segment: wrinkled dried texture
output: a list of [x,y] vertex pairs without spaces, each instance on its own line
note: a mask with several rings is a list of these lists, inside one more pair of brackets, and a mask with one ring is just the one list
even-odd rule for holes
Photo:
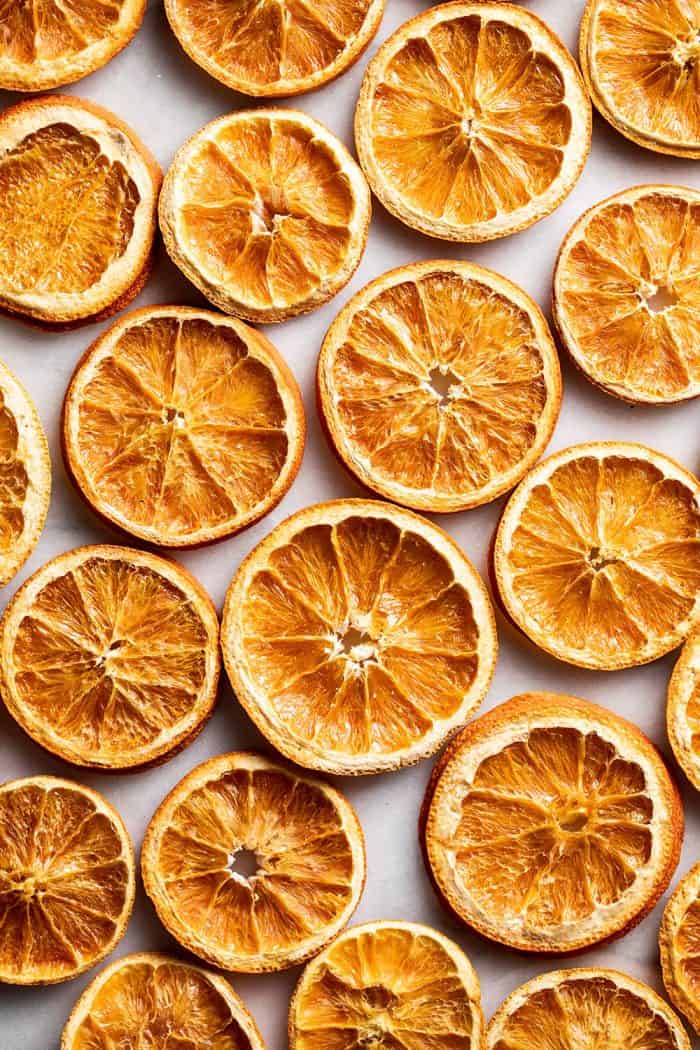
[[76,56],[87,47],[113,32],[119,21],[124,0],[37,0],[0,0],[0,57],[7,56],[19,64],[31,65],[37,61],[48,61]]
[[8,557],[25,529],[24,507],[29,481],[26,468],[18,454],[18,431],[16,419],[5,403],[4,394],[0,390],[0,555]]

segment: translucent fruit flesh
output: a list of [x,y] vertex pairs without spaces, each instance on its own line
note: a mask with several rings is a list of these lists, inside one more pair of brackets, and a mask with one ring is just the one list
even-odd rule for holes
[[36,0],[31,3],[8,2],[0,8],[0,56],[7,56],[21,66],[30,66],[37,63],[70,58],[79,54],[92,44],[99,42],[114,32],[119,22],[124,4],[121,0]]

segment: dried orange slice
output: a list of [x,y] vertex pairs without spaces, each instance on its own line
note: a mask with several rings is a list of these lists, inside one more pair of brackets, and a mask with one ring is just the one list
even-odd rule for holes
[[0,8],[0,88],[19,91],[41,91],[71,83],[102,67],[129,43],[141,25],[147,0],[40,0],[39,4],[10,0]]
[[489,687],[496,660],[498,638],[487,590],[471,563],[448,535],[431,523],[410,512],[377,501],[339,500],[304,509],[278,526],[243,562],[227,593],[222,624],[222,642],[225,664],[237,697],[261,731],[282,753],[299,764],[333,773],[360,774],[397,769],[433,753],[477,708]]
[[537,977],[518,988],[506,999],[490,1022],[487,1033],[487,1050],[531,1050],[535,1047],[550,1047],[554,1050],[632,1050],[691,1050],[691,1044],[680,1020],[669,1006],[648,986],[620,972],[599,968],[556,971]]
[[548,458],[526,477],[507,504],[494,540],[493,565],[496,588],[507,615],[538,647],[563,661],[597,670],[613,670],[647,663],[674,649],[685,639],[700,611],[700,482],[667,456],[643,446],[619,441],[575,445]]
[[363,835],[357,816],[348,801],[326,782],[302,776],[254,753],[233,753],[206,761],[181,780],[156,811],[147,831],[141,855],[144,887],[168,931],[193,953],[224,969],[251,973],[278,970],[303,962],[330,941],[345,925],[356,908],[364,886],[366,866]]
[[306,967],[291,1002],[289,1020],[290,1050],[355,1050],[360,1047],[451,1050],[482,1050],[485,1025],[478,978],[466,954],[453,942],[431,927],[408,922],[378,921],[348,929]]
[[659,935],[660,955],[665,987],[671,1000],[690,1022],[696,1032],[700,1033],[700,864],[696,864],[678,883],[665,908]]
[[589,0],[580,27],[580,62],[593,102],[604,118],[625,136],[641,146],[658,152],[691,158],[700,158],[700,112],[697,101],[700,79],[700,13],[694,0]]
[[265,1045],[252,1017],[242,1001],[223,977],[166,955],[151,953],[139,953],[125,956],[108,966],[92,981],[75,1005],[63,1032],[61,1050],[98,1050],[109,1047],[137,1048],[148,1047],[170,1050],[265,1050]]
[[369,190],[361,171],[343,144],[319,122],[299,111],[288,109],[241,110],[209,123],[182,146],[166,176],[160,200],[160,225],[168,252],[182,271],[213,303],[226,312],[261,323],[276,322],[321,306],[345,285],[358,266],[365,246],[371,210]]
[[468,509],[490,501],[512,488],[539,458],[553,433],[561,401],[561,379],[557,354],[546,321],[536,304],[510,281],[477,265],[452,261],[416,263],[382,275],[355,295],[337,317],[325,338],[318,365],[319,403],[328,434],[341,460],[362,483],[382,496],[416,509],[443,512]]
[[2,696],[10,713],[38,744],[69,762],[93,768],[111,770],[136,768],[162,761],[189,744],[200,731],[213,709],[219,672],[218,623],[214,607],[200,584],[181,566],[148,553],[98,544],[80,548],[58,556],[39,569],[17,592],[3,616],[1,650]]
[[695,787],[700,791],[700,632],[694,631],[686,641],[669,683],[667,702],[667,726],[668,736],[676,759],[688,778]]
[[4,111],[0,117],[0,309],[51,326],[63,327],[100,319],[125,306],[142,288],[149,273],[155,226],[155,215],[161,176],[159,166],[131,129],[110,112],[83,100],[67,96],[53,95],[21,103]]
[[100,962],[115,947],[125,932],[134,901],[135,885],[135,863],[129,836],[119,815],[97,791],[70,781],[47,776],[36,776],[0,784],[0,982],[25,985],[54,983],[71,979]]
[[574,360],[588,378],[609,393],[633,403],[671,403],[700,395],[700,357],[697,346],[700,330],[700,264],[697,251],[700,244],[700,192],[675,186],[647,185],[623,191],[589,210],[577,221],[562,244],[554,279],[553,315],[563,341]]
[[312,4],[299,0],[241,0],[233,6],[225,0],[166,0],[166,12],[172,28],[185,52],[212,76],[233,89],[254,96],[290,96],[315,89],[341,74],[358,59],[378,30],[386,0],[317,0]]
[[94,343],[76,368],[64,402],[62,435],[64,453],[69,472],[88,503],[102,517],[140,539],[163,546],[194,546],[229,536],[263,517],[282,499],[299,470],[305,438],[305,419],[300,390],[289,368],[266,337],[241,322],[211,312],[178,307],[145,307],[120,320]]
[[591,143],[591,106],[579,71],[569,52],[551,30],[531,12],[507,3],[451,3],[433,7],[410,20],[392,35],[368,65],[356,112],[355,133],[359,159],[374,193],[390,212],[408,225],[430,235],[456,241],[483,241],[518,232],[552,212],[572,189],[581,174]]
[[666,889],[679,860],[683,831],[681,799],[659,752],[636,727],[607,710],[574,697],[533,692],[513,698],[466,726],[438,763],[426,795],[422,818],[424,855],[438,895],[461,920],[487,938],[517,949],[542,953],[571,953],[622,935],[645,917]]

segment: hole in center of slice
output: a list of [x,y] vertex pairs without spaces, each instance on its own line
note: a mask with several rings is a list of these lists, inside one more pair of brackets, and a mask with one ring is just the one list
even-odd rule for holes
[[240,881],[248,882],[259,873],[260,869],[259,861],[255,851],[245,848],[240,848],[229,857],[228,868],[233,876],[238,876]]
[[460,385],[460,379],[449,369],[440,368],[433,369],[430,373],[429,382],[431,387],[436,396],[441,407],[446,405],[457,396]]
[[615,563],[620,559],[608,554],[598,547],[593,547],[590,551],[588,557],[589,564],[595,571],[599,571],[603,569],[607,566]]
[[574,805],[565,810],[557,819],[561,829],[567,832],[579,832],[588,824],[588,813],[583,807]]
[[646,305],[651,313],[660,313],[676,305],[678,301],[678,297],[669,287],[661,285],[651,296],[646,297]]
[[376,649],[374,641],[370,635],[360,629],[351,626],[346,631],[339,639],[342,653],[343,651],[349,658],[357,663],[362,663],[373,658],[376,654]]

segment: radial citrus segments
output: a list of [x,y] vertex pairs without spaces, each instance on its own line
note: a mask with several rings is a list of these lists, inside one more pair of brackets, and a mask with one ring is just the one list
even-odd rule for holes
[[132,909],[135,891],[135,865],[130,839],[120,816],[103,797],[86,786],[49,776],[35,776],[0,784],[0,982],[25,985],[54,983],[74,978],[102,960],[123,937]]
[[291,1002],[289,1020],[289,1050],[355,1050],[360,1047],[395,1048],[411,1050],[483,1050],[485,1025],[478,978],[468,958],[456,944],[429,926],[399,921],[378,921],[348,929],[306,966]]
[[185,52],[212,76],[233,89],[254,96],[290,96],[315,89],[341,74],[358,59],[378,30],[386,0],[317,0],[313,4],[300,0],[245,0],[232,6],[228,0],[166,0],[166,12],[172,28]]
[[288,366],[266,337],[240,321],[211,312],[180,307],[146,307],[121,319],[94,343],[76,368],[64,402],[62,432],[64,456],[71,476],[90,506],[102,517],[142,540],[162,546],[194,546],[230,536],[263,517],[283,498],[299,470],[305,438],[305,416],[299,388]]
[[142,767],[166,760],[194,740],[213,710],[219,672],[218,623],[215,609],[201,585],[180,565],[148,553],[103,545],[76,548],[49,561],[19,588],[3,616],[0,655],[2,697],[10,713],[36,743],[69,762],[94,769],[115,770]]
[[252,753],[233,753],[208,760],[181,780],[157,810],[147,830],[142,853],[143,884],[163,924],[177,940],[195,954],[221,968],[250,973],[274,971],[298,964],[315,954],[341,930],[355,910],[364,887],[366,868],[363,833],[355,812],[343,795],[322,780],[312,779]]
[[689,871],[679,882],[665,907],[659,935],[660,954],[664,983],[670,999],[689,1021],[696,1032],[700,1032],[700,863]]
[[676,759],[688,778],[695,787],[700,791],[700,632],[694,631],[687,640],[676,664],[669,683],[667,702],[667,726],[668,736]]
[[321,306],[345,285],[358,266],[365,246],[371,210],[369,189],[361,171],[343,144],[318,121],[299,111],[288,109],[240,110],[209,123],[182,146],[166,176],[160,200],[160,225],[168,252],[185,275],[221,310],[260,323],[276,322]]
[[700,333],[700,263],[697,256],[700,243],[700,191],[674,186],[649,185],[625,190],[590,209],[573,225],[561,248],[554,278],[553,317],[565,346],[587,378],[611,394],[634,403],[668,403],[700,395],[700,356],[696,347]]
[[383,496],[416,509],[440,512],[464,510],[488,502],[512,488],[541,455],[556,425],[561,399],[561,379],[557,354],[546,321],[535,303],[509,280],[479,266],[452,260],[413,264],[385,273],[356,294],[339,314],[326,335],[318,365],[319,402],[326,429],[341,460],[362,483]]
[[591,144],[591,107],[580,73],[569,52],[551,30],[531,12],[509,3],[452,3],[431,7],[403,25],[380,49],[367,68],[356,112],[355,134],[359,159],[374,193],[390,212],[408,225],[430,235],[456,241],[484,241],[517,232],[551,213],[571,190],[582,172]]
[[509,618],[540,648],[559,659],[596,670],[613,670],[653,661],[678,646],[688,634],[700,611],[700,484],[694,476],[665,455],[641,445],[623,442],[598,442],[573,446],[557,453],[538,465],[523,481],[507,503],[495,536],[492,563],[496,591]]
[[683,834],[683,813],[679,794],[658,751],[639,729],[607,710],[574,697],[534,692],[513,698],[466,726],[437,764],[427,791],[421,821],[426,865],[439,897],[459,919],[489,939],[520,950],[556,954],[578,951],[624,934],[649,913],[667,887],[678,862]]

